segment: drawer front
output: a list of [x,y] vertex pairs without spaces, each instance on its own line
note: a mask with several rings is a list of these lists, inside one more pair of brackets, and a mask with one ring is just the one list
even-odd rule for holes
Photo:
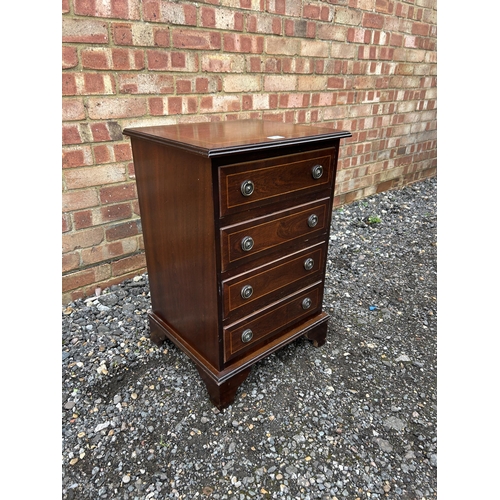
[[258,312],[254,315],[240,322],[229,326],[224,329],[224,341],[225,361],[228,361],[238,355],[250,352],[260,347],[275,336],[298,321],[320,310],[321,306],[323,283],[321,282],[276,304]]
[[220,212],[221,216],[252,208],[257,204],[262,205],[290,198],[308,190],[313,190],[326,188],[331,185],[333,176],[332,149],[318,152],[297,154],[288,156],[227,166],[220,169]]
[[222,271],[227,270],[230,266],[266,253],[294,240],[308,238],[326,232],[328,228],[329,217],[328,210],[330,203],[329,197],[318,202],[302,205],[293,209],[279,212],[255,219],[251,222],[239,224],[221,229],[221,249]]
[[262,307],[314,282],[321,279],[321,273],[324,268],[326,251],[326,243],[322,243],[275,261],[271,263],[225,281],[222,284],[223,296],[224,318],[234,314],[240,315],[252,313],[256,309]]

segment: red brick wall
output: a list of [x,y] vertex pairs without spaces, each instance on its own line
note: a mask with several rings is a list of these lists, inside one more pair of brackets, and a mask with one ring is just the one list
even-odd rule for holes
[[63,302],[93,294],[96,288],[117,283],[146,270],[130,143],[120,132],[125,127],[185,121],[226,120],[251,117],[288,122],[311,123],[351,131],[354,137],[342,141],[335,206],[342,205],[380,191],[393,189],[436,174],[436,0],[196,0],[62,0],[62,90],[63,191],[62,196]]

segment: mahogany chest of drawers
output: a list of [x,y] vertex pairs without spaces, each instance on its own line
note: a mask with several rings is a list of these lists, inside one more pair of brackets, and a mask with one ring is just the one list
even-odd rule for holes
[[152,304],[150,319],[151,340],[159,346],[168,338],[191,358],[205,383],[212,401],[220,410],[233,402],[238,388],[248,375],[252,364],[304,334],[318,347],[325,342],[329,316],[322,309],[324,279],[340,139],[350,137],[351,133],[304,125],[287,124],[258,120],[235,121],[185,124],[124,129],[123,133],[131,139]]

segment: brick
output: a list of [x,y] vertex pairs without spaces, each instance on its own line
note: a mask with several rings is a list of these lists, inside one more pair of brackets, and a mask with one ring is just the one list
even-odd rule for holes
[[161,0],[143,0],[143,4],[142,8],[143,14],[143,20],[153,22],[162,22],[161,5]]
[[75,272],[62,277],[62,291],[66,292],[70,290],[76,289],[85,285],[88,285],[95,282],[95,269],[87,269],[87,270]]
[[327,84],[328,78],[327,76],[297,76],[297,90],[302,91],[311,91],[324,90]]
[[62,78],[62,96],[70,96],[77,95],[77,90],[76,75],[73,73],[63,73]]
[[96,94],[115,94],[115,89],[114,80],[111,75],[106,75],[98,73],[87,73],[83,75],[83,91],[85,95]]
[[113,121],[109,121],[107,122],[98,122],[90,124],[90,128],[92,136],[92,140],[95,142],[112,141],[121,140],[122,138],[121,128],[117,122]]
[[118,164],[116,165],[100,165],[89,167],[84,167],[68,169],[64,170],[64,181],[65,179],[67,189],[78,189],[115,183],[124,182],[127,180],[126,169],[124,165]]
[[188,4],[177,4],[170,2],[165,2],[163,0],[160,4],[160,22],[176,25],[189,26],[189,25],[196,26],[197,22],[197,11],[196,6]]
[[132,152],[130,142],[125,142],[120,144],[113,144],[113,149],[115,161],[121,162],[130,161],[132,160]]
[[81,265],[81,261],[79,252],[70,252],[62,255],[62,272],[64,273],[78,269]]
[[200,110],[207,112],[233,112],[241,110],[241,106],[239,98],[235,96],[209,96],[205,97],[202,97],[200,103]]
[[120,220],[127,219],[132,216],[132,211],[130,203],[117,203],[119,204],[108,205],[100,209],[100,213],[99,222],[102,223]]
[[146,23],[135,23],[131,25],[132,33],[132,46],[143,46],[148,47],[154,45],[154,38],[155,32],[153,26]]
[[364,13],[362,19],[362,25],[363,27],[380,29],[383,28],[384,24],[384,17],[381,15],[370,13]]
[[79,15],[95,17],[130,19],[140,19],[140,0],[74,0],[74,8],[75,14]]
[[321,24],[317,26],[317,38],[323,40],[330,40],[342,42],[346,41],[349,28],[347,26],[337,25],[325,24]]
[[376,0],[375,4],[375,8],[376,12],[384,13],[385,14],[389,14],[393,13],[394,9],[394,4],[392,1],[386,0]]
[[372,114],[372,110],[373,108],[371,104],[365,104],[363,105],[351,106],[349,110],[349,115],[350,117],[371,116]]
[[106,144],[107,145],[97,145],[93,147],[93,152],[96,164],[110,163],[114,161],[112,154],[112,150],[110,146]]
[[216,8],[201,7],[201,26],[206,27],[215,28],[219,30],[228,30],[243,31],[243,17],[241,13],[231,10],[218,7]]
[[80,95],[103,94],[114,94],[115,92],[113,78],[109,75],[98,73],[63,73],[63,83],[62,87],[63,91],[63,95]]
[[272,92],[289,91],[295,90],[297,85],[297,76],[267,75],[264,78],[264,90]]
[[65,233],[72,230],[72,224],[70,214],[67,214],[63,213],[62,216],[62,232]]
[[85,117],[85,108],[82,99],[62,99],[62,120],[65,121],[83,120]]
[[245,56],[234,54],[229,55],[225,54],[212,54],[210,53],[201,55],[201,70],[205,72],[228,73],[242,73],[245,69]]
[[141,116],[145,114],[147,110],[146,101],[144,98],[108,98],[104,99],[94,98],[90,98],[88,102],[88,110],[89,118],[97,120],[119,118],[127,118]]
[[219,50],[221,47],[221,34],[217,32],[209,32],[193,30],[174,29],[172,33],[172,43],[175,48],[184,49],[213,50]]
[[244,75],[226,75],[223,81],[223,90],[226,92],[254,92],[262,90],[260,76]]
[[227,5],[232,7],[244,9],[249,9],[255,11],[264,11],[264,0],[229,0],[229,1],[233,3],[227,3],[228,0],[225,0]]
[[80,248],[87,248],[102,242],[104,238],[104,232],[102,228],[93,228],[66,234],[62,234],[62,247],[63,253],[70,252]]
[[430,27],[428,24],[416,22],[412,24],[412,29],[411,33],[414,35],[428,36],[429,35]]
[[111,53],[109,49],[105,48],[89,48],[81,51],[82,67],[86,69],[106,70],[111,68]]
[[391,33],[390,39],[389,43],[391,46],[400,47],[403,45],[403,36],[400,34],[395,33]]
[[89,165],[91,165],[93,162],[91,150],[89,146],[74,146],[72,147],[67,147],[63,149],[62,162],[63,168],[71,168]]
[[137,50],[121,48],[112,49],[111,56],[111,61],[112,63],[111,68],[115,70],[143,70],[145,67],[145,61],[144,52],[141,50]]
[[347,34],[347,40],[352,43],[362,43],[366,44],[371,43],[372,31],[364,28],[349,28]]
[[137,70],[144,69],[144,51],[121,48],[91,48],[82,51],[82,67],[86,69],[91,69],[104,70],[108,69],[121,70]]
[[121,94],[164,94],[173,93],[174,89],[174,77],[169,75],[165,75],[142,73],[138,74],[131,74],[119,75],[119,90]]
[[157,71],[173,71],[196,72],[198,71],[199,63],[199,56],[195,53],[190,53],[173,51],[173,52],[161,50],[148,50],[146,53],[147,61],[147,65],[150,70]]
[[314,106],[327,107],[335,105],[336,99],[335,94],[328,92],[324,92],[320,93],[313,93],[311,101],[313,107]]
[[124,24],[120,23],[114,23],[112,27],[113,39],[116,45],[133,45],[133,38],[132,25],[128,23]]
[[272,106],[270,103],[271,96],[267,94],[257,94],[250,96],[252,97],[252,101],[253,109],[256,110],[265,110],[277,107],[276,105]]
[[351,60],[355,57],[356,51],[356,47],[348,44],[344,44],[332,43],[330,47],[330,54],[332,58],[339,59],[351,59]]
[[288,55],[299,55],[301,50],[301,41],[293,39],[271,37],[273,38],[266,38],[265,42],[266,44],[266,50],[265,50],[267,54]]
[[285,19],[285,25],[284,32],[287,37],[314,38],[316,37],[316,22],[311,21],[307,21],[304,19]]
[[62,209],[67,212],[79,210],[96,206],[99,204],[99,199],[97,194],[97,190],[93,189],[82,189],[84,190],[62,192]]
[[318,57],[327,58],[329,54],[330,43],[321,41],[304,40],[300,42],[300,46],[299,55],[307,57]]
[[76,67],[78,64],[78,55],[75,47],[63,46],[62,49],[62,69],[68,69]]
[[379,31],[377,30],[373,32],[373,44],[380,45],[387,45],[389,42],[390,34],[387,33],[383,31]]
[[164,28],[154,28],[153,30],[154,44],[155,46],[164,47],[170,47],[170,32],[168,28],[162,29]]
[[[128,252],[124,251],[124,246],[122,242],[113,242],[111,243],[107,243],[87,249],[83,249],[81,252],[82,265],[86,266],[89,265],[107,261],[114,258],[121,257]],[[137,250],[137,244],[135,247],[132,251],[133,252]]]
[[281,61],[282,65],[282,69],[283,73],[306,74],[312,74],[314,71],[314,61],[310,59],[298,58],[286,58]]
[[282,25],[281,18],[275,16],[265,15],[252,15],[247,18],[247,32],[275,35],[282,35]]
[[279,106],[282,108],[294,108],[294,109],[302,107],[307,107],[310,102],[310,94],[301,94],[295,93],[293,94],[281,94],[279,97]]
[[195,92],[200,93],[211,93],[218,92],[222,90],[222,82],[220,77],[215,76],[210,78],[196,77],[195,82],[194,89],[195,87]]
[[[95,271],[92,282],[64,292],[66,298],[94,291],[97,283],[111,282],[135,273],[126,266],[113,268],[110,262],[132,257],[144,249],[130,143],[122,137],[121,128],[130,124],[164,122],[172,123],[257,117],[269,120],[302,123],[318,122],[332,129],[349,129],[353,135],[342,147],[336,198],[348,203],[380,190],[381,186],[392,189],[436,173],[436,27],[437,13],[435,0],[394,1],[390,0],[335,0],[298,2],[294,0],[217,0],[193,1],[134,0],[134,5],[141,5],[142,20],[124,16],[132,2],[78,0],[65,3],[67,15],[63,16],[63,66],[63,221],[64,241],[63,273],[67,278],[82,266],[92,266]],[[88,246],[68,250],[79,234],[89,234],[94,229],[103,229],[107,239]],[[112,7],[123,9],[109,18]],[[94,18],[100,8],[101,19]]]
[[334,24],[342,24],[354,26],[357,26],[361,24],[363,13],[356,9],[348,8],[336,7],[334,15]]
[[287,16],[300,17],[301,13],[302,2],[298,2],[297,0],[269,0],[267,8],[268,12]]
[[62,141],[63,145],[80,144],[84,141],[79,124],[62,124]]
[[329,77],[327,81],[327,85],[326,88],[331,89],[341,89],[345,88],[345,82],[344,78],[340,77]]
[[351,8],[355,8],[363,10],[372,11],[375,9],[375,1],[377,0],[349,0],[349,5]]
[[137,238],[130,238],[117,242],[112,242],[100,247],[94,247],[91,249],[86,249],[81,251],[83,263],[85,265],[91,264],[97,262],[101,262],[120,257],[136,253],[141,250]]
[[86,210],[73,213],[73,218],[74,226],[75,230],[79,230],[91,227],[91,226],[96,225],[94,222],[91,210]]
[[133,220],[125,222],[119,223],[107,228],[105,233],[107,241],[111,241],[120,240],[131,237],[139,235],[142,231],[142,227],[139,220]]
[[303,6],[303,16],[307,18],[314,19],[319,19],[321,14],[321,10],[319,6],[317,5],[307,4]]
[[63,18],[62,29],[62,41],[69,43],[109,43],[108,26],[106,22],[90,19],[79,19]]
[[162,116],[165,114],[164,107],[164,99],[162,98],[152,98],[148,100],[149,113],[154,116]]
[[264,48],[264,37],[260,36],[247,35],[233,34],[225,34],[223,40],[224,46],[224,50],[230,52],[257,53],[262,53]]
[[437,7],[437,0],[415,0],[415,5],[423,7],[430,9],[436,9]]
[[112,269],[113,275],[118,275],[131,272],[133,271],[137,271],[145,267],[146,265],[145,255],[142,253],[124,258],[112,263]]

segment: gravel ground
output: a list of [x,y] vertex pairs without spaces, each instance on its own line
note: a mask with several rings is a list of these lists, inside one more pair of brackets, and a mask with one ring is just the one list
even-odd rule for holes
[[317,348],[302,338],[255,365],[239,389],[234,404],[222,412],[215,409],[192,362],[169,341],[159,348],[150,342],[147,315],[150,304],[147,274],[102,291],[99,295],[62,306],[62,499],[234,499],[263,498],[306,499],[378,499],[427,500],[437,498],[437,178],[432,178],[399,190],[378,194],[334,211],[327,268],[324,307],[331,315],[326,345]]

